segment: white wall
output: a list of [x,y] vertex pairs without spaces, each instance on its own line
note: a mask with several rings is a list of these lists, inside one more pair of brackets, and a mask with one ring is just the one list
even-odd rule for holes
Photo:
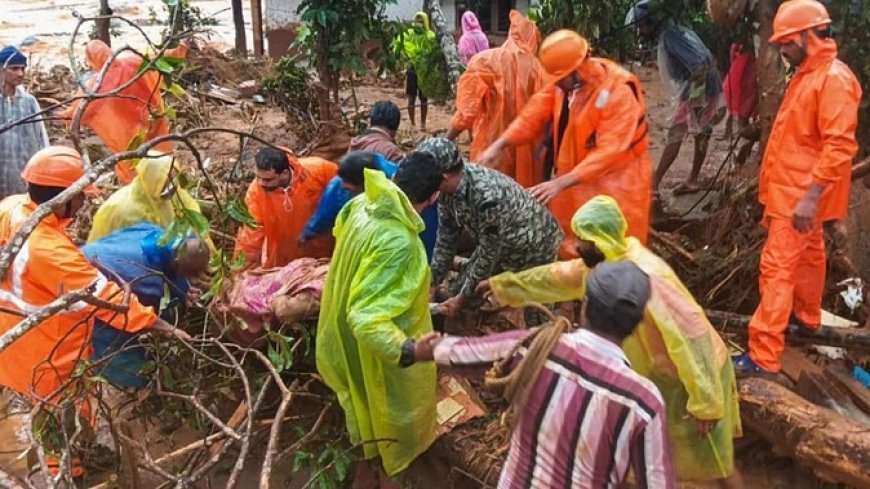
[[[264,0],[264,26],[266,30],[285,28],[290,24],[299,22],[296,12],[301,0]],[[421,10],[423,0],[398,0],[396,4],[386,5],[386,13],[389,18],[411,21],[416,12]],[[456,29],[455,16],[455,5],[453,0],[442,0],[442,9],[448,24],[448,29],[452,30]]]

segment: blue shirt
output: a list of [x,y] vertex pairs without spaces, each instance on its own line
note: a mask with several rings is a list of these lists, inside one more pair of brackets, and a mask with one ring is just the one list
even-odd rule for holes
[[[83,247],[82,252],[99,270],[111,280],[130,284],[132,292],[142,304],[159,310],[166,283],[170,293],[170,304],[178,302],[184,298],[190,286],[186,279],[172,277],[173,253],[171,247],[158,245],[164,231],[161,227],[148,223],[139,223],[117,231]],[[95,320],[93,342],[94,350],[93,359],[97,360],[112,355],[112,359],[105,364],[100,374],[113,383],[122,386],[140,388],[146,386],[147,380],[138,373],[146,359],[145,349],[137,342],[136,335],[113,328],[99,320]]]
[[[344,187],[341,177],[336,176],[328,184],[322,195],[321,199],[315,212],[309,220],[303,232],[303,239],[308,240],[331,231],[335,224],[337,216],[344,205],[357,195]],[[438,218],[437,203],[425,209],[421,214],[425,224],[425,230],[419,235],[426,249],[427,259],[431,262],[437,236]],[[388,178],[392,178],[398,168],[397,164],[386,160],[381,155],[376,153],[376,164],[379,170],[385,174]]]

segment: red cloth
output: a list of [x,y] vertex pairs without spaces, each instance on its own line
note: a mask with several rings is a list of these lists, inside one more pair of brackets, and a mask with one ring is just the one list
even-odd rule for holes
[[733,116],[741,118],[747,118],[758,117],[758,100],[757,71],[755,57],[753,51],[744,51],[740,45],[735,43],[731,45],[730,58],[731,67],[724,81],[724,94],[728,111]]

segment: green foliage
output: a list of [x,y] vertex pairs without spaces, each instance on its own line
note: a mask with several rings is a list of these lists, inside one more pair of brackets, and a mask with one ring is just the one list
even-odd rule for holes
[[295,453],[293,463],[293,472],[298,473],[302,471],[312,475],[306,487],[320,489],[336,489],[343,487],[343,483],[347,478],[354,460],[348,454],[352,451],[345,444],[346,440],[340,439],[336,441],[330,441],[323,445],[318,453],[301,450]]
[[[626,15],[637,0],[615,0],[608,2],[579,2],[572,0],[542,0],[529,8],[529,17],[536,22],[543,36],[560,29],[573,29],[585,37],[590,42],[595,55],[622,61],[632,54],[635,48],[636,41],[633,28],[625,25]],[[661,20],[667,19],[695,30],[713,52],[717,52],[718,44],[722,42],[721,30],[710,21],[706,14],[704,0],[664,0],[654,4],[652,10],[654,15]]]
[[859,116],[860,122],[857,139],[866,153],[867,147],[867,142],[870,138],[870,100],[866,96],[870,91],[870,3],[866,0],[861,1],[851,0],[831,0],[826,3],[833,21],[832,29],[836,40],[838,44],[839,56],[852,70],[858,78],[865,96],[862,100]]
[[596,55],[621,59],[631,53],[633,46],[632,29],[624,27],[625,15],[636,0],[614,0],[607,2],[580,2],[573,0],[542,0],[537,4],[530,8],[530,18],[536,22],[543,37],[559,29],[573,29],[588,39],[595,51]]
[[[168,26],[173,27],[173,22],[176,31],[196,30],[205,27],[218,25],[218,21],[213,17],[205,15],[199,7],[192,6],[190,0],[163,0],[163,18],[160,18],[157,12],[151,7],[149,7],[149,18],[152,24]],[[166,36],[167,32],[162,34]]]
[[308,70],[296,65],[292,56],[283,56],[274,66],[275,70],[274,74],[263,79],[263,86],[264,92],[286,111],[300,111],[304,113],[316,113],[317,107],[311,86],[311,76]]
[[387,20],[385,13],[385,6],[393,3],[397,0],[303,0],[297,11],[307,31],[303,31],[297,40],[297,44],[315,53],[314,60],[323,82],[332,89],[332,83],[337,83],[339,73],[362,76],[366,73],[365,60],[365,48],[373,41],[381,45],[383,54],[379,61],[379,71],[387,69],[392,60],[386,57],[389,53],[388,45],[395,32],[395,23]]
[[291,368],[294,362],[294,356],[291,343],[293,338],[267,328],[267,337],[269,341],[267,354],[270,361],[277,371],[280,373]]

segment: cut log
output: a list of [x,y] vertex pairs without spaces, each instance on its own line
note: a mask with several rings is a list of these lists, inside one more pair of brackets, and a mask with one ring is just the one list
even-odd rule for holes
[[[789,325],[787,339],[790,344],[797,345],[812,344],[845,348],[851,351],[870,352],[870,328],[839,328],[822,325],[817,331],[812,332],[796,325]],[[750,317],[738,314],[713,310],[706,310],[705,313],[713,325],[722,333],[732,334],[743,337],[747,337]]]
[[441,9],[440,0],[427,0],[426,5],[430,13],[431,21],[436,33],[446,62],[447,74],[449,83],[454,93],[457,85],[463,69],[455,41],[452,34],[447,28],[446,19]]
[[827,409],[814,405],[787,389],[773,382],[758,378],[752,378],[740,381],[741,412],[744,424],[777,447],[793,455],[795,459],[815,472],[817,476],[826,481],[848,484],[857,487],[870,487],[870,438],[867,427],[857,424]]

